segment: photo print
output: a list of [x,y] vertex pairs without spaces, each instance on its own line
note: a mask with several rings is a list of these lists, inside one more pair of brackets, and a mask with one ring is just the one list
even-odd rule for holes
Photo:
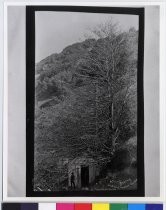
[[136,8],[82,7],[70,6],[26,6],[26,63],[27,125],[27,196],[100,196],[104,197],[119,196],[144,196],[144,115],[143,92],[143,65],[144,43],[144,8]]

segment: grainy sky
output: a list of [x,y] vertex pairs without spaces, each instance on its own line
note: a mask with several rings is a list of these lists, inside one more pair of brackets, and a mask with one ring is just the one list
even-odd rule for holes
[[48,56],[54,53],[58,53],[62,51],[65,47],[74,43],[82,41],[85,39],[85,34],[87,34],[89,29],[94,27],[98,24],[105,22],[112,18],[115,22],[119,22],[119,24],[123,30],[127,30],[131,27],[135,27],[135,29],[138,29],[138,16],[134,15],[126,15],[112,14],[90,13],[68,12],[45,12],[36,12],[35,16],[36,24],[36,63]]

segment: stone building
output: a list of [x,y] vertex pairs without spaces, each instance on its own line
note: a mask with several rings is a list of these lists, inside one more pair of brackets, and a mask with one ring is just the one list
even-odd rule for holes
[[84,156],[83,157],[79,157],[74,159],[69,162],[68,167],[68,182],[69,188],[71,185],[71,174],[73,173],[75,178],[74,180],[76,189],[77,188],[85,188],[89,187],[90,184],[94,182],[96,177],[98,176],[100,171],[99,170],[99,166],[96,161],[92,158]]

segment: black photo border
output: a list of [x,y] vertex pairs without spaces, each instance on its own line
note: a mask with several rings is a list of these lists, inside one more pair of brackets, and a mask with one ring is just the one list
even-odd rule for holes
[[[26,6],[26,196],[29,197],[95,197],[145,197],[144,168],[144,103],[143,80],[143,74],[144,52],[144,8],[122,7],[107,7],[85,6],[56,6],[52,5],[46,6],[35,6]],[[118,14],[139,15],[139,36],[138,43],[137,82],[137,190],[128,190],[106,191],[55,191],[51,192],[45,191],[40,192],[38,191],[33,191],[34,162],[34,119],[35,85],[35,11],[52,11],[73,12],[96,13]]]

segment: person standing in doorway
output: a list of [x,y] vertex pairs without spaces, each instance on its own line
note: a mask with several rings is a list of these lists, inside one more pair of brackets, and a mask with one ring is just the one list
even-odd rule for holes
[[71,182],[71,188],[73,189],[74,188],[75,190],[75,177],[73,172],[72,172],[70,180]]

